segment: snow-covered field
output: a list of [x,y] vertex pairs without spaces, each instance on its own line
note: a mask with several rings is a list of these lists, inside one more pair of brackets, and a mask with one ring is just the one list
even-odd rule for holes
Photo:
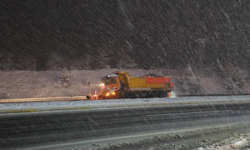
[[[62,71],[0,71],[0,99],[17,98],[30,98],[51,97],[74,96],[78,96],[87,95],[91,92],[93,94],[95,90],[98,86],[100,82],[101,77],[119,71],[116,69],[104,69],[100,70],[76,70],[68,71],[69,77],[68,84],[66,84],[61,81],[61,77],[66,73]],[[187,69],[180,70],[178,69],[163,69],[145,70],[137,69],[135,70],[125,70],[132,76],[140,76],[148,74],[155,74],[165,76],[171,76],[172,80],[174,84],[174,90],[177,95],[195,95],[218,94],[243,94],[250,93],[250,82],[244,79],[235,81],[231,77],[227,78],[222,78],[213,74],[198,73],[194,74],[193,70]]]

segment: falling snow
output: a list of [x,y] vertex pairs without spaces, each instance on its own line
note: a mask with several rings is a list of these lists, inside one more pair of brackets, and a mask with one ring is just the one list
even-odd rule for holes
[[[156,74],[162,76],[170,76],[174,85],[173,99],[168,98],[140,99],[128,99],[96,101],[51,102],[37,103],[7,104],[0,104],[0,112],[16,109],[40,109],[73,107],[106,108],[112,108],[116,106],[132,106],[166,104],[178,105],[182,103],[203,102],[215,103],[219,101],[248,102],[249,96],[242,96],[250,93],[250,15],[250,0],[241,0],[221,1],[211,0],[207,1],[163,0],[154,1],[148,0],[125,1],[121,0],[52,0],[46,1],[14,0],[0,0],[0,39],[0,99],[40,97],[73,96],[89,95],[95,93],[102,77],[119,70],[128,71],[131,76],[142,76],[146,74]],[[214,149],[234,149],[240,143],[244,145],[240,148],[246,150],[249,146],[249,135],[245,133],[236,135],[229,139],[208,145],[204,145],[206,139],[197,150]],[[229,95],[221,97],[198,97],[208,95]],[[180,149],[186,144],[180,144],[174,149]],[[88,118],[93,124],[98,126],[92,118]],[[100,143],[91,146],[99,149]],[[111,147],[116,148],[115,144],[111,142]],[[148,150],[155,149],[155,147],[147,147]],[[195,96],[193,97],[181,97],[182,96]],[[141,126],[133,126],[139,129]],[[154,137],[160,140],[161,137]],[[182,138],[180,134],[176,136]]]

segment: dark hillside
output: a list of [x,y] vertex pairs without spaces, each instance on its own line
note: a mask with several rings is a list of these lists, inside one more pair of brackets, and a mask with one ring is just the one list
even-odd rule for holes
[[37,1],[25,0],[1,0],[0,5],[1,10],[0,13],[0,70],[61,70],[62,68],[75,69],[129,68],[135,68],[135,67],[147,69],[152,68],[186,68],[189,64],[193,67],[201,70],[206,67],[223,70],[225,66],[237,67],[244,70],[250,70],[250,0],[230,0],[226,1],[210,0],[158,0],[154,1],[150,0],[139,0],[133,1],[125,0],[108,0],[104,1],[96,0],[41,0]]

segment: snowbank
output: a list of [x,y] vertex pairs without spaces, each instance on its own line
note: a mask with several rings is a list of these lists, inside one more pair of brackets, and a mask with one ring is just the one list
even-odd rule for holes
[[162,106],[189,105],[209,104],[230,103],[248,103],[250,100],[250,96],[213,96],[209,97],[190,97],[168,98],[153,98],[127,99],[105,100],[97,100],[93,101],[89,100],[68,101],[54,102],[40,102],[18,103],[8,103],[0,104],[0,113],[14,113],[27,112],[50,111],[56,111],[77,110],[104,109],[115,108],[119,108],[142,107]]

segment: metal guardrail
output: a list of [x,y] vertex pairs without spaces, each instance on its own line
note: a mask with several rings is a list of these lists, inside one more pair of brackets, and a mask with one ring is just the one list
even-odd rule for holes
[[184,95],[180,94],[180,96],[178,93],[177,97],[192,97],[197,96],[197,97],[212,96],[244,96],[249,95],[250,97],[250,93],[246,93],[242,94],[190,94],[186,95],[188,94],[182,94]]
[[[0,99],[0,103],[16,103],[33,102],[39,102],[56,101],[71,101],[82,100],[86,100],[88,99],[87,96],[75,96],[71,97],[53,97],[37,98],[23,98],[7,99]],[[249,95],[250,97],[250,93],[245,93],[247,94],[202,94],[194,95],[196,94],[182,95],[177,95],[177,97],[194,97],[198,96],[196,97],[213,96],[240,96]]]

